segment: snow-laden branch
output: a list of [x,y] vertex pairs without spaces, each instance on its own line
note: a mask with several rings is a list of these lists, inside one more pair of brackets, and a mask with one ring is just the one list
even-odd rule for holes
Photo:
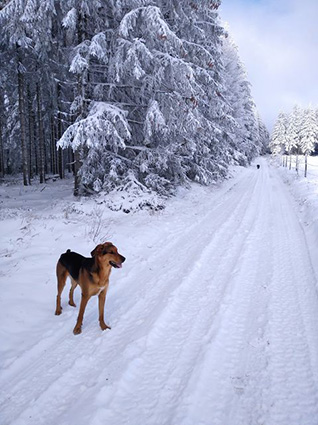
[[86,146],[91,148],[104,146],[108,148],[116,154],[119,148],[124,149],[126,148],[125,140],[130,139],[131,135],[129,125],[127,121],[127,112],[113,105],[102,102],[94,102],[87,117],[76,122],[69,127],[58,142],[58,147],[65,148],[69,146],[75,151],[81,146]]

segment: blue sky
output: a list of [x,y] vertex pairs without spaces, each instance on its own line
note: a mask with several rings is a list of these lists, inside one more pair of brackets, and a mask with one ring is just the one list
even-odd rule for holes
[[229,30],[239,50],[240,57],[246,68],[249,80],[252,84],[252,93],[260,114],[270,131],[280,110],[289,112],[295,103],[305,106],[309,105],[318,106],[318,0],[223,0],[219,11],[221,19],[229,24]]

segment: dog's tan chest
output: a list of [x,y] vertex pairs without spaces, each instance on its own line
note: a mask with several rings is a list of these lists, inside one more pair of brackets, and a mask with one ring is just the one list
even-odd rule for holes
[[99,295],[107,286],[108,285],[104,285],[106,286],[98,287],[98,293],[97,291],[96,295]]
[[91,294],[94,295],[100,295],[101,292],[105,290],[107,291],[109,283],[108,279],[99,279],[99,281],[95,283],[95,284],[91,286]]

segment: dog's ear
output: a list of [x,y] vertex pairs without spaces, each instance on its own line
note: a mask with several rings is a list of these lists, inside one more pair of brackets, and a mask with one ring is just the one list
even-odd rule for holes
[[96,246],[94,250],[91,252],[91,256],[98,256],[105,255],[107,252],[109,248],[110,247],[114,245],[110,242],[105,242],[104,244],[100,244]]
[[103,246],[104,245],[100,244],[99,245],[98,244],[92,252],[91,253],[92,258],[94,256],[102,255],[103,250]]

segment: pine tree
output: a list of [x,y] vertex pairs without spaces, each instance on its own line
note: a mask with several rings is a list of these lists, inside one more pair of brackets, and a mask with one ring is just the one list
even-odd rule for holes
[[264,146],[268,145],[268,135],[260,118],[257,113],[254,101],[251,94],[250,84],[248,81],[246,72],[243,65],[239,59],[237,47],[231,37],[227,35],[223,43],[224,57],[224,74],[226,90],[226,98],[231,108],[233,120],[230,125],[231,131],[230,143],[233,157],[239,164],[244,165],[250,163],[253,158],[257,156],[264,150]]
[[298,162],[299,164],[298,156],[301,150],[300,143],[300,137],[301,125],[302,117],[300,108],[296,104],[288,118],[287,130],[288,140],[285,146],[290,156],[290,160],[289,167],[291,170],[291,155],[293,150],[296,154],[296,170],[298,173]]
[[288,123],[288,119],[286,114],[282,112],[280,112],[277,119],[276,123],[275,123],[271,137],[270,148],[273,155],[281,155],[285,153],[286,151],[286,143],[288,140],[287,129]]
[[126,119],[127,113],[115,106],[100,102],[94,102],[87,117],[77,121],[66,130],[59,142],[60,148],[72,147],[73,151],[79,151],[85,160],[79,172],[83,184],[87,189],[91,188],[97,191],[101,189],[102,185],[101,176],[107,175],[107,190],[113,189],[118,180],[122,176],[118,175],[117,163],[123,159],[119,153],[126,148],[125,141],[131,137],[129,126]]
[[257,112],[258,129],[259,139],[260,149],[260,153],[261,155],[265,155],[268,153],[269,145],[269,139],[270,139],[268,130],[267,129],[259,114]]
[[315,143],[317,143],[318,135],[318,123],[316,117],[315,111],[311,107],[304,110],[304,115],[302,125],[300,132],[300,147],[305,156],[305,177],[307,177],[308,161],[308,157],[315,149]]

